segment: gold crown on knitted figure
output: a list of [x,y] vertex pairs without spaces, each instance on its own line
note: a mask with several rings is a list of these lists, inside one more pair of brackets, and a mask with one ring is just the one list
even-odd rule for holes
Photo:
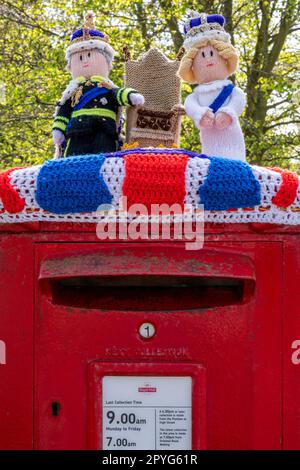
[[95,28],[95,15],[93,11],[88,11],[85,15],[83,28],[77,30],[72,34],[70,39],[71,43],[66,51],[66,58],[69,65],[72,54],[77,52],[87,50],[96,49],[104,55],[110,67],[111,67],[115,52],[113,48],[108,44],[108,36],[104,33]]
[[183,47],[187,49],[204,40],[218,40],[224,42],[230,42],[230,35],[225,31],[224,27],[225,23],[225,19],[222,15],[216,14],[208,15],[204,13],[199,13],[192,10],[188,10],[187,13],[188,17],[184,24],[184,28],[185,38],[183,43]]

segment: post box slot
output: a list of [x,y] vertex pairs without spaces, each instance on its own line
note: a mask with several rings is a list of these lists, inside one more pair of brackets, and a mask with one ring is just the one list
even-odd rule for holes
[[254,280],[224,277],[206,277],[163,275],[131,276],[81,276],[50,280],[50,288],[53,304],[84,309],[97,309],[117,311],[162,311],[195,310],[203,308],[218,307],[230,305],[239,305],[249,301],[254,290]]

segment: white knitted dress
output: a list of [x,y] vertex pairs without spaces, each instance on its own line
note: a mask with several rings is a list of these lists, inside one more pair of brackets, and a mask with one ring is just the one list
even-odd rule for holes
[[200,138],[202,146],[202,153],[211,156],[225,157],[238,160],[246,160],[245,144],[243,134],[240,125],[238,117],[244,110],[246,99],[244,92],[240,88],[236,87],[215,115],[222,111],[228,113],[232,118],[232,122],[228,128],[220,130],[215,126],[208,129],[200,128],[199,123],[204,114],[210,109],[209,107],[222,90],[224,86],[233,83],[229,80],[219,80],[205,84],[198,85],[188,97],[185,102],[185,109],[188,116],[192,118],[197,128],[200,129]]

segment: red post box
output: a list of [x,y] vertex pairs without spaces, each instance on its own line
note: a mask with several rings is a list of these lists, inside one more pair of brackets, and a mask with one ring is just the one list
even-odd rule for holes
[[5,449],[161,449],[300,449],[299,369],[297,351],[300,334],[300,322],[298,313],[300,272],[299,228],[275,226],[259,231],[252,224],[206,224],[204,249],[196,251],[186,251],[184,240],[123,242],[118,239],[98,242],[93,224],[36,223],[31,225],[2,225],[0,237],[0,340],[6,361],[0,360],[0,448]]

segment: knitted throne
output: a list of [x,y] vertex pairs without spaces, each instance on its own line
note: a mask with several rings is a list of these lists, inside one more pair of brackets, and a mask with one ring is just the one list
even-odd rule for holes
[[134,142],[138,142],[140,147],[155,147],[159,146],[170,147],[173,145],[179,145],[181,122],[181,116],[185,113],[181,103],[180,80],[176,74],[180,64],[180,60],[169,60],[162,52],[157,49],[153,48],[148,51],[137,60],[131,60],[130,54],[128,48],[125,48],[125,83],[127,87],[131,87],[137,90],[145,96],[145,103],[143,107],[138,109],[132,108],[127,108],[126,142],[130,144]]

